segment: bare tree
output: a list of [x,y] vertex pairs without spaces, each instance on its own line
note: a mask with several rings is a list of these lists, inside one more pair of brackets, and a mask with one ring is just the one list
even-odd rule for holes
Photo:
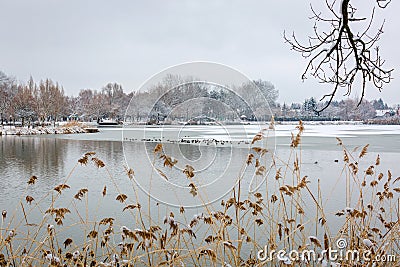
[[46,79],[45,81],[41,81],[39,85],[37,90],[33,90],[36,86],[31,78],[28,82],[28,86],[34,93],[38,107],[38,116],[40,120],[47,120],[50,116],[55,125],[56,122],[58,117],[59,117],[66,107],[66,99],[63,87],[58,84],[59,83],[55,83],[50,79]]
[[350,98],[346,99],[339,102],[339,107],[338,112],[336,115],[340,117],[341,119],[346,120],[365,120],[374,118],[376,116],[376,112],[372,105],[369,101],[364,100],[360,103],[362,104],[357,104],[357,101]]
[[[49,116],[50,116],[51,110],[51,92],[52,82],[48,79],[44,80],[46,81],[41,81],[38,87],[38,92],[36,95],[36,101],[40,108],[38,115],[41,121],[47,121]],[[28,81],[28,85],[32,82]]]
[[[299,52],[309,60],[308,64],[302,76],[303,81],[309,74],[320,82],[333,85],[332,91],[321,98],[321,100],[328,99],[327,103],[318,111],[322,111],[329,106],[340,88],[347,88],[345,95],[350,95],[353,86],[360,76],[361,96],[358,105],[362,103],[365,93],[367,83],[370,82],[380,91],[386,83],[391,81],[392,69],[385,69],[383,66],[385,62],[380,56],[378,42],[383,31],[383,23],[377,31],[372,33],[372,25],[375,15],[375,5],[369,19],[355,17],[356,7],[350,4],[351,0],[324,0],[330,16],[331,17],[325,17],[311,6],[313,15],[310,19],[316,22],[313,29],[313,35],[309,37],[307,44],[302,44],[296,37],[294,32],[290,38],[284,33],[284,40],[290,45],[292,50]],[[386,8],[391,0],[375,0],[378,8]],[[356,24],[361,24],[363,30],[354,30],[361,25],[353,26]],[[324,29],[328,27],[327,31]]]
[[94,91],[92,100],[89,106],[91,116],[96,118],[97,120],[103,117],[108,114],[109,110],[107,109],[108,105],[107,106],[108,101],[105,95],[99,92],[95,91]]
[[259,79],[252,82],[245,83],[238,87],[237,90],[238,94],[244,103],[245,105],[241,104],[239,108],[242,114],[246,116],[248,119],[269,120],[270,118],[270,107],[276,105],[275,102],[278,96],[278,90],[276,90],[272,83],[265,81]]
[[0,110],[1,124],[3,127],[4,120],[6,116],[7,110],[8,112],[11,106],[11,98],[12,100],[14,94],[15,82],[13,78],[11,78],[4,73],[0,71]]
[[35,114],[35,100],[33,97],[33,93],[30,87],[23,85],[18,85],[17,87],[17,91],[11,102],[12,103],[12,107],[14,111],[14,117],[16,117],[21,118],[22,122],[22,126],[24,126],[27,119],[30,123]]
[[258,88],[261,92],[264,97],[268,102],[269,105],[271,106],[275,106],[279,95],[279,92],[271,82],[259,79],[253,81],[254,83]]
[[51,96],[51,106],[50,113],[52,117],[54,124],[54,126],[60,116],[64,113],[66,105],[66,99],[64,91],[64,88],[57,83],[55,84],[52,83],[50,94]]
[[136,92],[133,96],[131,101],[128,107],[127,114],[132,120],[137,119],[135,120],[140,121],[149,117],[150,108],[154,103],[154,99],[149,92]]
[[79,93],[78,98],[77,96],[78,105],[78,109],[77,107],[78,112],[76,113],[78,113],[84,117],[92,119],[91,103],[92,103],[94,93],[93,92],[91,89],[82,89]]

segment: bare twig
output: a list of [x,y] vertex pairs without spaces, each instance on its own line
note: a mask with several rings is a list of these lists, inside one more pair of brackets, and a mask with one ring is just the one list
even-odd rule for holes
[[[317,79],[319,82],[333,85],[333,90],[329,93],[324,95],[320,100],[321,101],[328,98],[328,100],[318,112],[325,110],[331,103],[340,88],[347,88],[345,95],[350,95],[353,86],[358,77],[360,78],[361,96],[358,105],[362,103],[365,93],[367,83],[370,82],[381,92],[383,86],[392,80],[392,73],[393,69],[385,69],[383,66],[385,61],[381,59],[379,52],[379,47],[377,44],[383,31],[384,22],[375,34],[370,35],[371,27],[375,14],[375,8],[373,8],[370,18],[358,18],[354,16],[357,9],[350,4],[350,0],[342,0],[339,7],[340,13],[336,13],[335,6],[340,4],[335,0],[331,1],[327,0],[325,2],[328,9],[332,16],[332,18],[323,17],[321,12],[317,12],[311,5],[312,16],[309,18],[315,21],[314,31],[314,35],[309,37],[307,45],[301,44],[297,39],[294,33],[288,38],[284,32],[284,40],[290,45],[292,50],[301,53],[303,57],[309,59],[308,63],[305,70],[301,76],[303,80],[309,75]],[[366,23],[364,30],[359,32],[354,32],[351,26],[355,23],[365,23]],[[390,1],[384,0],[375,0],[379,8],[386,8]],[[318,27],[318,23],[328,24],[330,28],[329,32],[320,31]],[[371,50],[375,52],[371,54]]]

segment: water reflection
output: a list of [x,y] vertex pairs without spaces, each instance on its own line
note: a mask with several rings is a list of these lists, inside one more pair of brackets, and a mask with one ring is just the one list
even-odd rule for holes
[[57,139],[6,137],[2,137],[0,144],[0,171],[1,175],[0,184],[0,193],[4,198],[20,192],[26,182],[31,175],[38,175],[44,182],[44,191],[49,188],[45,185],[51,184],[60,178],[65,171],[65,161],[68,150],[65,140]]
[[198,145],[179,144],[179,149],[181,153],[184,158],[190,161],[196,161],[200,159],[202,154],[200,150],[200,146]]
[[[95,151],[98,157],[107,162],[109,169],[116,174],[117,179],[123,171],[122,165],[124,161],[121,142],[103,141],[70,140],[51,137],[25,137],[7,136],[0,138],[0,203],[4,208],[18,203],[19,198],[25,197],[26,183],[31,175],[38,176],[37,185],[33,187],[29,187],[29,193],[35,195],[43,195],[51,190],[58,184],[67,179],[77,164],[77,160],[85,153],[89,151]],[[83,169],[78,172],[83,177],[89,177],[95,174]]]
[[[67,179],[71,189],[64,192],[59,206],[68,205],[78,189],[89,188],[90,201],[90,212],[112,216],[116,213],[115,198],[118,193],[114,186],[117,185],[121,191],[129,196],[130,203],[135,202],[131,183],[124,171],[125,160],[124,149],[129,160],[134,163],[134,171],[140,181],[146,185],[152,175],[152,168],[147,168],[150,161],[154,159],[153,151],[156,143],[129,142],[126,146],[119,141],[92,140],[102,136],[99,135],[35,136],[28,137],[6,136],[0,137],[0,209],[10,209],[17,206],[20,199],[24,204],[26,193],[36,198],[50,191],[54,193],[54,187]],[[177,175],[173,175],[171,170],[161,165],[157,166],[171,178],[170,182],[176,185],[188,187],[188,181],[182,171],[186,164],[192,164],[198,172],[204,167],[205,171],[196,173],[194,180],[198,185],[214,183],[203,192],[198,193],[207,196],[212,196],[222,189],[227,190],[230,182],[236,180],[240,168],[243,164],[243,159],[247,157],[248,150],[239,148],[203,146],[184,144],[169,146],[165,144],[166,153],[179,157]],[[318,192],[318,180],[320,180],[321,192],[328,214],[333,214],[346,206],[345,189],[345,180],[342,170],[343,153],[334,138],[318,137],[303,137],[301,159],[303,163],[300,176],[307,175],[311,182],[309,186],[312,192]],[[399,156],[398,151],[399,135],[387,135],[383,136],[360,136],[356,138],[342,138],[349,147],[371,143],[369,153],[360,163],[360,171],[368,167],[371,162],[375,162],[376,155],[373,151],[379,151],[382,161],[379,170],[385,173],[389,168],[397,178],[400,171],[398,162]],[[153,191],[168,200],[171,196],[176,198],[179,204],[197,205],[196,201],[186,187],[183,194],[170,190],[170,184],[163,185],[161,179],[161,183],[152,183]],[[76,161],[87,151],[96,151],[97,157],[105,162],[107,168],[99,169],[94,166],[81,166]],[[284,162],[290,157],[290,137],[280,137],[277,164],[285,170]],[[37,183],[26,191],[27,181],[32,174],[38,177]],[[262,186],[263,190],[278,190],[271,186],[275,180],[274,170],[270,175],[268,188]],[[119,140],[120,132],[110,130],[104,134],[110,136],[115,140]],[[246,173],[243,188],[248,188],[252,173]],[[108,195],[103,198],[101,193],[105,184],[108,189]],[[220,172],[227,175],[215,182],[211,179],[219,176]],[[141,205],[146,205],[147,195],[141,192],[140,199],[146,199]],[[228,164],[228,157],[232,167],[225,173],[225,168]],[[306,194],[303,203],[313,202]],[[290,169],[284,173],[292,181]],[[292,167],[294,159],[293,154],[290,163]],[[209,162],[217,162],[207,168]],[[161,206],[151,205],[159,210]],[[341,162],[335,163],[335,158]],[[123,209],[119,206],[118,211]],[[305,204],[305,209],[309,206]]]

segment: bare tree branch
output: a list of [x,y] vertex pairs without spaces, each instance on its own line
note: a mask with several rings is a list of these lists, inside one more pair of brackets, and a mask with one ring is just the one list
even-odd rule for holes
[[[317,12],[311,5],[312,16],[309,18],[315,21],[314,31],[313,36],[310,36],[306,45],[301,44],[294,33],[289,38],[284,32],[284,40],[290,45],[291,49],[302,54],[303,57],[309,60],[305,70],[301,76],[303,80],[308,76],[312,76],[320,82],[333,85],[333,90],[329,93],[324,95],[320,100],[328,99],[325,106],[318,110],[320,112],[324,110],[330,105],[340,88],[347,88],[345,95],[350,95],[354,84],[360,79],[361,97],[358,104],[360,105],[364,97],[367,83],[372,83],[380,92],[384,85],[390,82],[393,69],[385,69],[383,66],[385,61],[380,58],[378,42],[383,31],[384,21],[376,33],[371,35],[370,33],[375,14],[375,8],[373,8],[370,18],[357,18],[355,15],[357,9],[350,4],[350,0],[342,0],[342,2],[325,0],[325,3],[332,17],[330,18],[323,17],[321,12]],[[353,23],[365,23],[365,27],[363,31],[355,32],[352,27]],[[379,8],[386,8],[391,0],[375,0]],[[320,31],[318,23],[326,24],[330,27],[330,32]],[[335,11],[335,7],[341,10],[339,14]]]

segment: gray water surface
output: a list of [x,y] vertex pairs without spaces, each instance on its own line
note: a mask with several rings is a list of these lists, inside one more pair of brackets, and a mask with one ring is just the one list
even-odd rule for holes
[[[145,128],[141,127],[127,128],[101,128],[99,133],[89,134],[28,136],[0,136],[0,209],[11,211],[23,203],[26,195],[31,195],[38,201],[38,206],[45,210],[51,199],[51,195],[59,197],[57,205],[62,206],[74,207],[72,198],[80,188],[89,188],[89,201],[86,205],[89,209],[81,212],[98,219],[119,214],[124,206],[115,201],[115,196],[122,192],[128,195],[130,203],[141,202],[145,206],[149,199],[144,192],[134,193],[134,180],[128,179],[123,166],[133,167],[137,181],[145,192],[150,187],[153,195],[149,209],[162,220],[163,214],[160,210],[164,203],[180,206],[193,206],[192,214],[202,210],[200,206],[205,202],[219,201],[234,185],[249,152],[248,143],[258,129],[252,126],[227,126],[223,129],[213,126],[196,126],[186,127],[171,126],[162,128]],[[378,153],[382,162],[378,169],[385,173],[389,168],[395,177],[400,176],[400,129],[396,126],[328,125],[308,125],[302,138],[301,151],[297,153],[302,163],[301,175],[307,175],[311,182],[310,188],[316,192],[319,180],[323,199],[328,216],[332,216],[336,211],[346,207],[346,181],[343,172],[343,153],[334,136],[339,136],[350,151],[355,147],[360,147],[356,155],[365,144],[370,144],[367,156],[360,161],[360,170],[374,163]],[[297,133],[294,125],[278,125],[269,143],[271,152],[275,152],[278,166],[285,167],[284,162],[288,162],[291,167],[295,158],[290,149],[290,132]],[[165,152],[180,160],[173,168],[164,167],[152,151],[159,140],[163,141]],[[193,166],[196,172],[193,182],[199,186],[199,193],[206,197],[200,200],[189,194],[188,181],[182,171],[187,163]],[[83,166],[77,162],[88,151],[95,151],[97,157],[106,163],[106,168],[98,168],[90,164]],[[257,185],[263,181],[251,181],[254,173],[249,168],[246,172],[242,182],[244,190]],[[172,143],[181,139],[190,140],[226,140],[225,144],[203,143]],[[60,196],[52,189],[57,185],[65,182],[71,187]],[[39,178],[34,186],[27,186],[28,178],[33,175]],[[168,181],[161,176],[152,166],[155,160],[154,166],[168,176]],[[276,190],[277,184],[267,189],[261,185],[260,190]],[[274,179],[276,171],[272,170],[267,179]],[[101,195],[105,185],[108,191],[106,198]],[[118,218],[120,224],[124,223],[125,218]],[[40,221],[39,217],[32,216],[32,220]],[[304,202],[311,201],[306,195]],[[144,138],[155,141],[140,141]],[[285,175],[292,177],[289,170]],[[48,193],[47,198],[39,202]],[[135,199],[134,194],[140,199]]]

